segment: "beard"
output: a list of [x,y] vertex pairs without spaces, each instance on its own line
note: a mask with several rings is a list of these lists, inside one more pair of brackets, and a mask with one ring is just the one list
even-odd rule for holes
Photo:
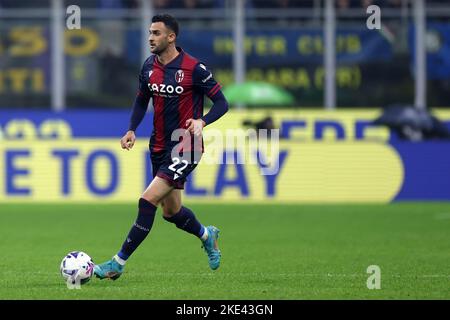
[[169,44],[161,44],[158,46],[156,46],[150,51],[154,54],[159,55],[165,51],[167,49],[168,45]]

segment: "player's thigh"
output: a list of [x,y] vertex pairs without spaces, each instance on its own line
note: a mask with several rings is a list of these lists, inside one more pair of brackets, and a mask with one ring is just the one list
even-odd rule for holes
[[161,203],[162,205],[163,211],[163,215],[166,217],[170,217],[174,215],[180,211],[182,206],[181,199],[181,190],[179,189],[174,189],[168,194],[164,198]]
[[157,176],[155,176],[151,183],[143,193],[141,197],[156,206],[169,194],[170,194],[174,187],[170,185],[167,181]]

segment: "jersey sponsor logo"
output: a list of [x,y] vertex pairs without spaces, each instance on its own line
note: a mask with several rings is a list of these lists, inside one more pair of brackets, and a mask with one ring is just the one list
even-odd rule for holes
[[184,78],[184,74],[183,70],[179,69],[181,70],[178,70],[175,74],[175,79],[177,83],[181,83],[182,82]]
[[155,83],[151,84],[149,82],[148,86],[151,92],[152,91],[153,93],[168,94],[174,94],[172,93],[180,94],[184,92],[184,88],[181,86],[177,86],[175,87],[171,85],[161,84],[159,84],[159,85]]

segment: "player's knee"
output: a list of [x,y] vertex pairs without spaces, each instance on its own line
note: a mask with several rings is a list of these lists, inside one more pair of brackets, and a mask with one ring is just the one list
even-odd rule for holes
[[145,194],[142,194],[141,197],[142,198],[144,199],[155,206],[156,207],[160,204],[160,200],[159,202],[157,198],[156,200],[155,198]]
[[162,204],[163,212],[163,218],[169,218],[173,216],[178,213],[180,209],[177,210],[175,207]]

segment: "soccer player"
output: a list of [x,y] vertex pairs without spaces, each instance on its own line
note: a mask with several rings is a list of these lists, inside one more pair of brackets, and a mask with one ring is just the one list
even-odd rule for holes
[[[120,141],[122,149],[131,150],[136,141],[135,131],[145,115],[150,98],[153,98],[154,114],[154,128],[150,140],[150,148],[153,173],[153,180],[141,196],[138,203],[138,216],[121,248],[111,260],[95,266],[94,273],[101,279],[109,278],[115,280],[122,274],[126,262],[150,232],[158,205],[162,204],[163,218],[177,227],[199,238],[208,257],[210,269],[215,270],[220,266],[221,253],[217,243],[219,229],[213,226],[206,227],[199,222],[193,212],[181,204],[181,192],[187,177],[196,167],[203,151],[202,129],[224,115],[228,110],[228,104],[221,90],[221,85],[216,82],[211,73],[203,64],[175,45],[179,29],[177,21],[170,15],[154,15],[149,31],[149,39],[150,49],[153,54],[144,63],[139,76],[139,89],[133,105],[129,129]],[[213,106],[207,114],[203,115],[204,95],[213,101]]]

